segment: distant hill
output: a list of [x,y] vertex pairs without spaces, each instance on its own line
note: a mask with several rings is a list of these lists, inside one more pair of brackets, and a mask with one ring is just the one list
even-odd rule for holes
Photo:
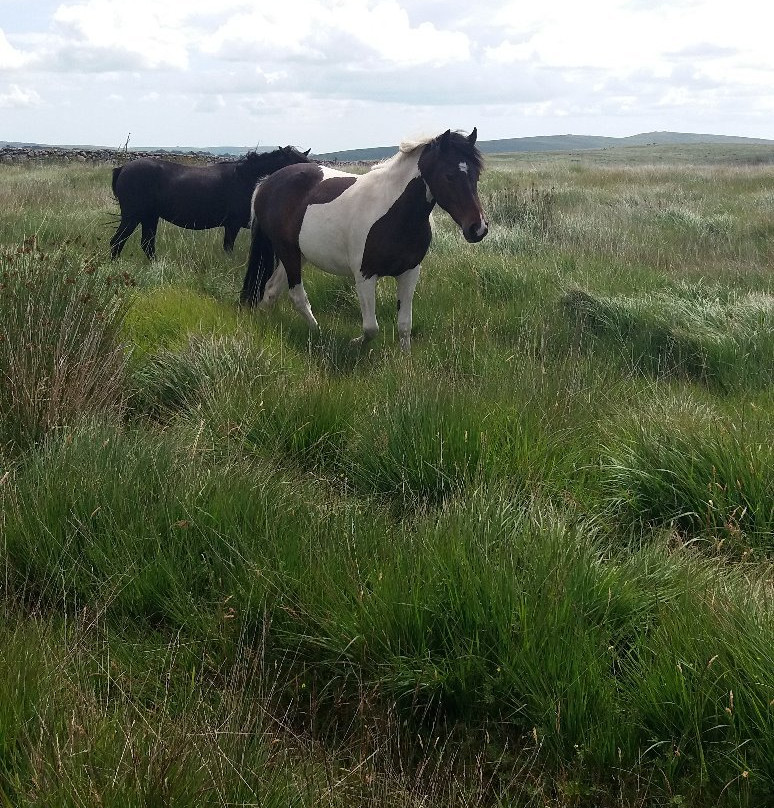
[[[490,154],[503,154],[519,152],[555,152],[589,150],[629,146],[711,144],[740,145],[769,145],[774,147],[774,140],[707,134],[668,132],[644,133],[621,138],[601,136],[568,135],[541,136],[479,141],[478,145],[482,152]],[[349,162],[382,160],[396,153],[398,146],[382,146],[311,154],[315,158],[327,161]],[[181,147],[130,147],[128,151],[183,153],[203,153],[218,156],[240,156],[253,149],[260,152],[275,150],[276,146],[243,147],[239,146]],[[38,144],[0,141],[0,147],[23,148],[53,148],[52,144]],[[80,146],[59,146],[56,148],[89,149],[98,147]],[[310,144],[294,144],[305,149]]]
[[48,144],[31,143],[23,142],[16,142],[0,141],[0,148],[9,148],[24,149],[39,148],[48,147]]
[[[488,154],[522,152],[576,151],[628,146],[706,144],[770,145],[774,147],[774,140],[706,134],[667,132],[651,132],[621,138],[598,136],[566,135],[543,136],[503,139],[477,142],[481,151]],[[384,159],[397,152],[397,146],[356,149],[315,155],[319,159],[344,162],[378,160]]]

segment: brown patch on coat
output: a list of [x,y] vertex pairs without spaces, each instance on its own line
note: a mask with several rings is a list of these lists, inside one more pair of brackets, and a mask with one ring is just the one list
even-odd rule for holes
[[367,236],[361,269],[361,274],[365,277],[397,276],[419,265],[426,254],[430,244],[432,235],[429,216],[436,202],[428,202],[425,181],[418,177],[412,179],[398,198],[384,215],[373,224]]
[[307,206],[305,201],[316,186],[320,185],[323,177],[322,168],[316,164],[298,164],[282,169],[266,178],[259,186],[254,197],[254,214],[263,232],[273,245],[277,257],[286,269],[290,289],[300,283],[302,258],[298,243],[298,239]]
[[348,176],[346,177],[332,177],[325,179],[316,187],[312,191],[309,196],[308,205],[319,204],[325,204],[333,201],[348,189],[356,180],[357,176]]

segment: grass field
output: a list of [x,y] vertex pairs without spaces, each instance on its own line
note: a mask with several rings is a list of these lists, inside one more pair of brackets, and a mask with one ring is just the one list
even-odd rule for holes
[[382,280],[376,300],[382,335],[366,349],[350,345],[361,329],[354,288],[309,267],[303,279],[322,331],[313,336],[285,298],[272,312],[245,312],[236,306],[249,240],[244,230],[231,257],[221,252],[221,231],[189,232],[161,223],[156,261],[147,263],[135,234],[116,263],[107,258],[115,213],[108,165],[0,167],[0,806],[313,806],[386,808],[773,805],[774,789],[774,154],[766,147],[628,147],[580,154],[492,156],[479,189],[492,226],[484,242],[468,246],[442,211],[416,294],[411,357],[400,353],[395,324],[394,282]]

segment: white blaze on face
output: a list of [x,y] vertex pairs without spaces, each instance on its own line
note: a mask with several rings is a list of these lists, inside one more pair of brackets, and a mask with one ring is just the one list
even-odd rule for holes
[[468,164],[464,161],[459,163],[459,168],[461,172],[467,174],[468,172]]

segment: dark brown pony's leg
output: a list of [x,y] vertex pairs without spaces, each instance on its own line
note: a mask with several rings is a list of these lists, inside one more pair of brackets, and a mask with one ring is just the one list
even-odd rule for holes
[[158,217],[151,219],[146,219],[142,221],[142,226],[141,245],[148,258],[152,260],[155,256],[155,241],[158,223]]
[[110,242],[111,248],[111,258],[115,259],[119,256],[126,242],[139,224],[139,219],[135,219],[126,217],[122,217],[118,227]]
[[234,247],[235,241],[240,229],[240,225],[229,223],[224,224],[224,236],[223,247],[226,252],[232,252]]

